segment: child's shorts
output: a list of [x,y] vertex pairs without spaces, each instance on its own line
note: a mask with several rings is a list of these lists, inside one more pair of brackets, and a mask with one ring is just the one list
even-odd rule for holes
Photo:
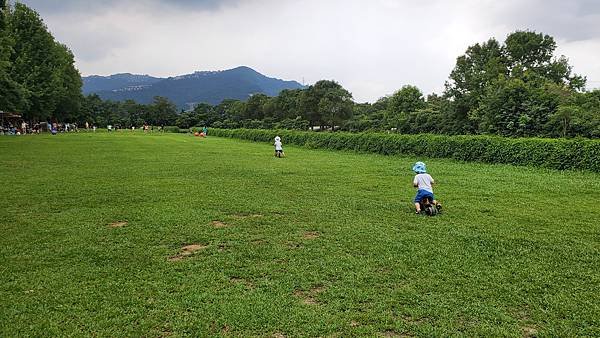
[[423,189],[419,190],[418,190],[417,194],[415,197],[414,201],[415,203],[419,203],[423,198],[428,197],[433,201],[434,200],[434,196],[433,193],[426,190],[421,190]]

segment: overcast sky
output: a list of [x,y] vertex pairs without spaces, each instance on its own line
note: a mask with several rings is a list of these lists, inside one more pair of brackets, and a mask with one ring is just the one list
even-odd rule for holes
[[373,101],[408,84],[416,85],[425,93],[440,92],[458,56],[470,45],[495,37],[501,41],[512,31],[529,29],[552,35],[558,42],[558,54],[566,54],[577,73],[587,76],[589,88],[600,87],[600,0],[364,0],[25,0],[21,0],[40,13],[56,39],[68,45],[75,54],[78,68],[84,76],[95,74],[102,75],[125,72],[165,77],[189,73],[199,70],[220,70],[246,65],[268,76],[312,84],[321,79],[334,79],[352,92],[356,101]]

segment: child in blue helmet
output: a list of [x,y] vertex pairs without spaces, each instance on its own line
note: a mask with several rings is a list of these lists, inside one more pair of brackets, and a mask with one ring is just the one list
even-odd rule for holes
[[438,203],[434,198],[433,189],[432,187],[435,183],[434,179],[427,173],[426,167],[425,163],[421,162],[416,162],[412,169],[416,174],[413,180],[413,186],[418,189],[417,194],[414,200],[417,215],[421,212],[420,202],[424,197],[429,197],[433,204],[439,209]]

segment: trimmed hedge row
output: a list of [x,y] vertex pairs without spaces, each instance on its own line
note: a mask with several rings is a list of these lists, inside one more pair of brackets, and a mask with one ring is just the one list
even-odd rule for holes
[[386,134],[382,133],[309,132],[281,130],[233,129],[211,129],[208,135],[242,139],[263,142],[272,142],[276,135],[280,136],[285,144],[292,144],[314,148],[371,152],[387,155],[410,155],[437,158],[450,158],[459,160],[543,167],[561,170],[573,169],[600,172],[600,141],[585,139],[504,138],[495,136],[454,136],[423,134],[419,135]]

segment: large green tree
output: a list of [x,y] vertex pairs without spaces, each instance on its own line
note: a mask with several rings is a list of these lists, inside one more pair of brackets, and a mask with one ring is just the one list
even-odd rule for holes
[[56,42],[53,50],[54,56],[58,62],[59,68],[56,69],[58,86],[54,94],[57,95],[56,106],[53,116],[68,121],[76,121],[78,116],[82,98],[81,90],[82,84],[81,75],[74,65],[74,56],[67,46]]
[[27,107],[26,90],[13,79],[11,58],[12,59],[14,55],[14,40],[10,33],[9,27],[10,9],[6,0],[0,0],[0,111],[21,111]]
[[400,131],[405,132],[411,132],[412,127],[408,125],[407,121],[408,121],[410,114],[426,107],[425,100],[420,89],[415,86],[406,85],[396,92],[390,97],[385,116],[388,126],[396,128]]
[[177,108],[175,104],[168,99],[164,97],[156,96],[153,100],[150,110],[151,110],[153,119],[150,122],[157,125],[173,125],[177,117]]
[[334,81],[322,80],[316,83],[303,92],[300,102],[301,109],[305,118],[310,121],[310,126],[318,125],[322,126],[326,125],[330,126],[333,130],[344,121],[350,118],[352,115],[353,102],[351,93],[345,89],[338,83]]
[[12,55],[10,60],[12,69],[12,79],[27,91],[28,104],[23,109],[24,118],[31,120],[43,120],[52,119],[66,120],[74,118],[79,108],[81,84],[81,79],[79,73],[74,66],[73,54],[63,45],[56,42],[46,27],[38,13],[21,3],[16,3],[9,20],[9,32],[14,42]]
[[246,103],[242,118],[245,119],[257,120],[261,120],[265,117],[264,111],[264,107],[266,103],[267,103],[269,99],[267,95],[260,93],[258,93],[251,96]]
[[470,114],[478,108],[485,93],[487,88],[500,78],[506,77],[508,73],[507,61],[503,53],[503,49],[500,43],[496,39],[491,39],[481,44],[478,43],[468,48],[465,54],[457,58],[456,65],[452,71],[449,79],[446,83],[445,95],[453,100],[453,108],[447,112],[452,115],[448,119],[457,133],[467,133],[474,132],[476,128],[469,121]]
[[542,135],[546,124],[560,103],[559,90],[547,90],[554,88],[564,88],[573,93],[583,90],[586,78],[572,74],[572,69],[565,56],[555,57],[556,43],[551,36],[529,31],[518,31],[510,34],[502,45],[492,39],[483,44],[476,44],[468,48],[466,54],[459,57],[446,85],[445,96],[451,100],[452,106],[447,111],[454,125],[453,130],[462,133],[492,133],[509,136],[523,136]]

